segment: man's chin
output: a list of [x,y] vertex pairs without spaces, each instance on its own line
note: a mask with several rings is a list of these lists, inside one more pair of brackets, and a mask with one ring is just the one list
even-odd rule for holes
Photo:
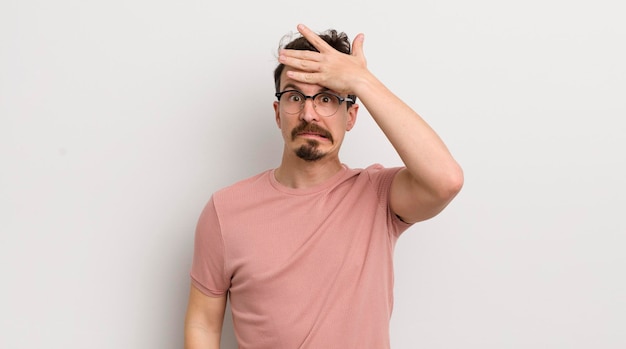
[[296,150],[296,155],[300,158],[306,161],[311,162],[317,161],[323,158],[327,154],[318,150],[316,145],[312,145],[310,143],[303,145]]

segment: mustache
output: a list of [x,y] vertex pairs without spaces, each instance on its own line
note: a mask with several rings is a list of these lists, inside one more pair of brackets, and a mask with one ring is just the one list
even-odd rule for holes
[[293,129],[291,133],[292,139],[295,139],[298,134],[303,133],[315,133],[320,135],[328,139],[334,144],[334,141],[331,133],[327,130],[316,124],[310,123],[303,121],[302,123]]

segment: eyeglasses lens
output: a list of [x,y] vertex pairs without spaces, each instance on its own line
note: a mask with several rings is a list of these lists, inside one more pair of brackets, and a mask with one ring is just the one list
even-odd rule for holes
[[[340,102],[339,98],[331,94],[322,92],[312,96],[315,109],[318,114],[322,116],[332,116],[338,109]],[[307,98],[311,98],[297,91],[289,91],[281,95],[280,101],[286,113],[294,114],[299,113],[304,107]]]

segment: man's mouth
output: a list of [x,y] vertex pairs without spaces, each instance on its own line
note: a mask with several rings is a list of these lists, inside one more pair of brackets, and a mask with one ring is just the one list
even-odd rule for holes
[[329,140],[333,144],[333,139],[332,135],[328,131],[317,125],[309,123],[303,123],[298,126],[292,130],[292,140],[299,136],[308,137],[317,137]]
[[319,137],[327,139],[329,138],[323,134],[315,132],[301,132],[297,134],[299,135],[297,136],[310,136]]

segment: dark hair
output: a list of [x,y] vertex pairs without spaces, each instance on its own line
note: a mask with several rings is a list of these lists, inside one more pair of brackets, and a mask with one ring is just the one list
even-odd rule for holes
[[[329,29],[318,35],[327,43],[338,51],[347,54],[351,54],[351,47],[349,39],[346,33],[342,32],[338,33],[335,29]],[[319,52],[310,42],[301,36],[284,45],[281,43],[279,49],[283,49],[306,50]],[[281,75],[286,65],[280,63],[275,69],[274,74],[275,86],[276,92],[280,92]],[[349,95],[347,96],[356,102],[356,95]],[[353,103],[351,102],[346,102],[348,109]]]

